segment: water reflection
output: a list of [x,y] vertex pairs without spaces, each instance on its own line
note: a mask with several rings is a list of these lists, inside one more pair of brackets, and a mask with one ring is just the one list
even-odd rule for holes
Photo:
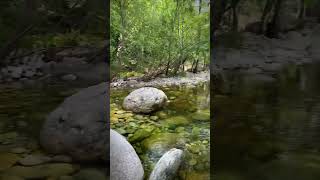
[[213,100],[215,105],[214,110],[215,119],[214,136],[214,155],[215,173],[216,179],[229,180],[243,179],[248,180],[252,179],[269,180],[298,179],[311,180],[320,178],[320,93],[320,86],[317,81],[320,77],[320,64],[311,64],[302,66],[290,65],[281,72],[268,77],[262,74],[256,76],[252,75],[246,75],[239,72],[225,73],[220,75],[220,82],[216,88]]

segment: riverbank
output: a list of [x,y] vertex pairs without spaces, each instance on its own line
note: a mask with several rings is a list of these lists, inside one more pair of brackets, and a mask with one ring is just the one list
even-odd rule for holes
[[39,84],[81,84],[89,86],[97,84],[106,80],[107,74],[107,64],[105,60],[104,54],[100,52],[98,48],[82,47],[70,47],[52,52],[36,50],[19,49],[11,53],[3,62],[3,64],[0,70],[0,87],[16,87],[33,86]]
[[160,78],[156,78],[150,81],[139,81],[135,79],[123,80],[125,79],[120,79],[116,81],[111,83],[110,86],[113,89],[137,88],[144,87],[163,87],[182,86],[193,87],[200,84],[211,81],[210,80],[210,75],[209,71],[203,71],[198,73],[194,73],[186,72],[185,76],[168,77]]
[[233,48],[229,48],[217,47],[214,51],[213,57],[212,72],[214,74],[219,74],[225,72],[230,72],[234,71],[249,75],[254,75],[254,77],[260,80],[271,81],[275,80],[273,76],[282,69],[290,64],[294,64],[301,65],[315,62],[320,60],[320,25],[312,21],[306,23],[304,28],[299,30],[289,32],[281,35],[281,39],[273,39],[247,32],[242,33],[241,35],[243,39],[241,46],[237,49]]

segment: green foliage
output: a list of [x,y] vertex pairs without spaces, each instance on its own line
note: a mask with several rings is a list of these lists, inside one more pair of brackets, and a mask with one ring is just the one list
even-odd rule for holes
[[139,77],[143,76],[143,74],[138,72],[132,71],[130,72],[121,72],[120,74],[120,78],[126,78],[135,77]]
[[142,72],[146,72],[165,67],[169,61],[170,66],[169,70],[174,71],[174,65],[185,59],[190,62],[196,59],[205,59],[207,63],[209,60],[209,19],[208,6],[203,0],[202,9],[203,11],[199,14],[196,6],[194,0],[161,0],[157,1],[149,0],[123,1],[125,0],[111,0],[111,64],[119,64],[119,67],[127,67],[119,70],[126,71],[128,69]]
[[33,29],[20,39],[17,45],[26,48],[33,48],[71,46],[78,46],[89,45],[96,46],[98,42],[100,47],[106,36],[106,23],[107,19],[105,2],[98,0],[39,0],[35,1],[15,0],[2,0],[0,3],[0,42],[0,48],[7,42],[11,40],[28,27],[32,25]]
[[79,46],[91,46],[100,47],[103,45],[99,43],[103,41],[103,37],[95,36],[88,34],[81,34],[79,31],[75,30],[70,31],[72,32],[66,33],[49,34],[43,35],[35,35],[28,37],[27,36],[23,42],[22,41],[23,45],[22,46],[37,48],[41,48],[46,47],[44,48],[53,47],[58,47]]

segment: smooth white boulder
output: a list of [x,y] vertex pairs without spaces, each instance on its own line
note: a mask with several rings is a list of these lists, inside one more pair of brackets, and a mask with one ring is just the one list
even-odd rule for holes
[[128,141],[121,135],[115,131],[111,129],[110,132],[110,179],[115,180],[143,180],[144,174],[144,172],[143,167],[139,158],[134,149]]
[[123,107],[124,109],[132,111],[136,113],[149,113],[156,110],[161,109],[166,104],[167,100],[168,99],[166,95],[163,91],[156,88],[150,87],[142,87],[144,88],[140,88],[133,91],[124,99],[123,103]]

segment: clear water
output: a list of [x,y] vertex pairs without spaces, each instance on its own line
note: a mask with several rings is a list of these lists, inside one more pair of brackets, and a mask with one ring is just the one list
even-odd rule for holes
[[[138,154],[144,166],[146,177],[150,174],[155,164],[165,152],[171,148],[178,148],[185,151],[185,155],[177,179],[194,179],[201,180],[209,179],[210,160],[210,114],[209,110],[210,98],[209,84],[204,84],[194,88],[176,87],[162,88],[170,100],[170,104],[162,110],[149,115],[139,115],[124,111],[121,106],[123,100],[132,90],[125,90],[121,91],[115,90],[111,90],[111,128],[124,135],[134,147]],[[150,133],[145,133],[145,136],[136,140],[132,138],[138,130],[142,131],[144,129]],[[202,113],[203,117],[194,117],[198,113]]]
[[263,82],[252,75],[246,75],[236,72],[222,74],[223,80],[218,82],[215,92],[212,92],[214,108],[214,138],[212,142],[214,145],[214,169],[215,179],[222,180],[284,180],[288,179],[293,180],[313,180],[320,179],[320,86],[319,82],[320,76],[320,64],[311,64],[307,65],[290,65],[284,69],[279,73],[273,75],[274,81]]

